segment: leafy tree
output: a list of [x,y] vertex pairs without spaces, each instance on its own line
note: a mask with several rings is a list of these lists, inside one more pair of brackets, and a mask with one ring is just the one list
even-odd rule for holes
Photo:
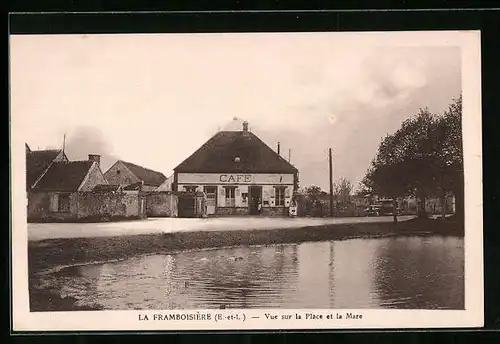
[[310,198],[315,200],[319,198],[319,196],[325,194],[325,192],[318,186],[313,185],[307,187],[303,190],[303,194],[304,194]]
[[334,185],[334,190],[333,190],[335,198],[336,199],[338,204],[345,206],[350,202],[350,197],[352,193],[353,189],[353,185],[347,178],[343,177],[342,176]]
[[[378,152],[369,169],[365,178],[365,185],[377,194],[394,198],[410,194],[417,193],[423,205],[425,198],[435,186],[433,178],[433,171],[435,163],[435,134],[436,120],[434,115],[427,109],[420,109],[419,113],[414,117],[404,121],[401,127],[394,134],[385,136],[380,145]],[[425,207],[421,206],[421,213],[425,213]]]
[[310,215],[314,215],[313,213],[319,209],[315,209],[318,205],[319,199],[321,195],[327,195],[319,186],[312,185],[304,188],[299,191],[300,207],[304,213]]
[[453,191],[457,200],[457,214],[463,210],[463,169],[461,123],[461,97],[454,100],[448,109],[442,116],[436,116],[427,109],[421,109],[416,116],[403,122],[402,126],[393,135],[387,135],[381,142],[376,156],[367,172],[363,182],[364,189],[373,193],[394,198],[398,196],[416,195],[419,200],[419,215],[425,216],[425,200],[428,196],[438,194],[445,195],[447,191]]
[[456,216],[463,217],[464,211],[464,180],[463,157],[462,124],[462,95],[453,101],[440,119],[437,129],[439,141],[439,181],[441,196],[444,200],[448,192],[453,192],[456,202]]

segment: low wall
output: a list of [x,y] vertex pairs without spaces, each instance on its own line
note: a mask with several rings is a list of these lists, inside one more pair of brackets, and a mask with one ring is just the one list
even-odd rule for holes
[[51,211],[50,206],[51,199],[55,194],[52,192],[39,192],[35,193],[28,193],[27,222],[67,222],[76,221],[78,217],[77,213],[78,205],[78,198],[76,193],[69,194],[70,202],[70,207],[69,212],[63,212]]
[[265,216],[276,217],[288,217],[289,215],[289,208],[287,207],[263,207],[261,211],[261,214]]
[[249,213],[248,207],[216,207],[215,215],[220,216],[237,216],[248,215]]
[[147,215],[150,217],[178,217],[178,211],[177,204],[178,200],[176,195],[171,192],[153,192],[146,195],[147,211]]
[[68,194],[70,202],[69,211],[65,212],[54,211],[50,209],[51,199],[58,193],[52,192],[28,193],[27,222],[95,222],[125,219],[138,219],[146,217],[146,198],[138,195],[138,193],[118,193],[104,192],[100,193],[88,192],[75,192]]
[[[250,214],[248,207],[217,207],[215,215],[220,216],[242,216]],[[265,216],[276,217],[289,217],[289,207],[263,207],[259,215]]]
[[104,192],[100,193],[88,192],[78,192],[78,219],[85,219],[106,220],[135,218],[146,218],[146,204],[145,197],[141,197],[137,194],[125,193],[112,193]]

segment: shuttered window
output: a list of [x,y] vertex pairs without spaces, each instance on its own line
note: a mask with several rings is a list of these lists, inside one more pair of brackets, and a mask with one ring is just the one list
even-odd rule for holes
[[285,190],[286,188],[282,186],[276,186],[275,189],[275,205],[278,206],[284,206],[285,204]]
[[228,207],[235,207],[235,195],[236,187],[225,187],[225,206]]

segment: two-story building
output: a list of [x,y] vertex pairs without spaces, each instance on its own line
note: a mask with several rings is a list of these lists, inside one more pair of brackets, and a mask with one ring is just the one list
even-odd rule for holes
[[206,195],[206,209],[207,215],[240,215],[255,214],[287,216],[289,207],[298,182],[298,170],[254,134],[248,130],[248,123],[244,122],[240,130],[218,132],[201,147],[174,169],[172,189],[176,191],[198,192],[203,191]]

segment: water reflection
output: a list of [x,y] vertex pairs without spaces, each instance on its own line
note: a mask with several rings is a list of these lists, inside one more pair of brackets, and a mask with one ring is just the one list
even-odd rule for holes
[[437,309],[441,308],[464,309],[464,276],[463,240],[455,238],[434,237],[430,238],[393,238],[385,240],[384,244],[378,246],[373,271],[377,272],[373,277],[373,284],[375,291],[380,299],[380,305],[384,307],[401,308]]
[[456,238],[428,237],[401,238],[369,239],[233,248],[181,253],[173,255],[157,255],[138,257],[127,261],[70,268],[44,278],[41,282],[64,295],[76,297],[80,305],[98,304],[107,309],[171,309],[218,308],[222,306],[236,308],[428,308],[464,309],[464,263],[463,240]]
[[379,302],[378,295],[373,290],[372,282],[373,276],[380,272],[374,269],[373,263],[376,259],[376,254],[377,248],[384,245],[383,239],[377,239],[375,240],[352,240],[336,242],[332,252],[333,258],[331,272],[331,293],[332,291],[331,304],[331,308],[369,308],[378,306]]

